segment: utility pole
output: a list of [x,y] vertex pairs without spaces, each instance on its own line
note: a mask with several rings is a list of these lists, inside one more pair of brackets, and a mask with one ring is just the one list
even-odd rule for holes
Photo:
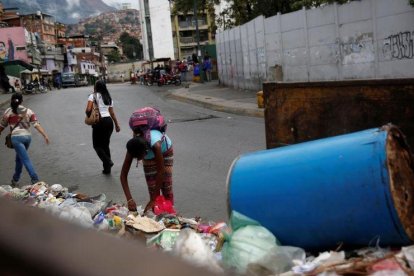
[[[32,59],[32,63],[37,67],[39,78],[38,80],[40,84],[40,82],[41,74],[39,64],[40,61],[38,60],[37,55],[36,49],[35,45],[33,41],[34,28],[36,17],[36,15],[35,14],[31,14],[30,17],[30,39],[31,45]],[[37,12],[37,16],[40,13],[40,19],[42,19],[41,14],[40,12]],[[30,76],[31,80],[32,82],[32,76]],[[35,57],[36,55],[36,59]]]
[[99,31],[97,35],[97,39],[98,39],[97,43],[98,43],[99,56],[101,65],[102,73],[102,79],[106,82],[106,76],[105,60],[103,55],[102,46],[103,32],[101,31]]
[[198,21],[197,2],[199,0],[195,0],[193,1],[194,5],[194,11],[196,30],[197,49],[197,54],[199,62],[199,63],[200,81],[202,83],[204,82],[201,68],[200,67],[202,59],[200,45],[200,38]]
[[199,58],[200,61],[201,59],[200,41],[199,28],[198,22],[197,7],[197,0],[194,0],[194,13],[196,29],[196,33],[197,47],[197,55]]

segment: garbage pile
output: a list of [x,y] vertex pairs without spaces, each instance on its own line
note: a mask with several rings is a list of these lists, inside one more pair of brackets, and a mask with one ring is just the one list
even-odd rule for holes
[[242,275],[280,275],[284,276],[299,275],[373,275],[377,276],[388,275],[414,275],[414,246],[398,248],[382,248],[377,245],[350,251],[328,251],[313,255],[301,248],[282,245],[273,234],[259,223],[235,211],[232,212],[228,225],[224,222],[204,222],[199,218],[185,218],[176,214],[172,207],[171,212],[148,212],[144,215],[141,205],[136,212],[130,212],[124,204],[108,202],[104,194],[93,196],[77,193],[72,193],[66,188],[59,184],[54,184],[50,186],[43,182],[18,188],[6,185],[0,186],[0,196],[19,201],[27,205],[43,209],[57,217],[86,227],[108,232],[120,237],[137,239],[146,243],[147,247],[161,250],[180,257],[195,265],[204,267],[216,273],[224,273],[231,272]]

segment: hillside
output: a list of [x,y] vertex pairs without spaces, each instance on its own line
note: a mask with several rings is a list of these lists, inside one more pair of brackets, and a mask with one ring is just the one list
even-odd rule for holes
[[39,11],[54,16],[57,21],[66,24],[71,24],[76,23],[85,18],[88,17],[111,11],[115,11],[115,8],[109,6],[100,0],[83,0],[79,1],[71,0],[0,0],[5,8],[18,8],[20,14],[35,13],[33,12]]
[[121,34],[126,31],[130,35],[139,39],[141,38],[141,27],[139,17],[139,11],[134,9],[127,10],[122,10],[113,12],[109,12],[103,13],[97,16],[92,17],[81,20],[79,23],[70,25],[67,28],[67,35],[77,35],[81,34],[93,36],[97,34],[102,33],[104,42],[116,42]]

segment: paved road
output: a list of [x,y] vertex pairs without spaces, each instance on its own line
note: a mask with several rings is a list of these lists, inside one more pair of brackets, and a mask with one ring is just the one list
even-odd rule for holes
[[[42,124],[48,133],[52,142],[49,146],[45,145],[39,134],[33,129],[33,141],[30,152],[41,179],[50,184],[59,183],[67,187],[76,186],[78,192],[93,195],[105,192],[107,199],[116,202],[125,202],[119,179],[120,170],[125,153],[125,143],[132,136],[127,123],[132,110],[142,106],[149,105],[158,107],[169,121],[167,133],[173,139],[175,156],[174,175],[174,187],[177,211],[188,217],[197,216],[216,221],[227,219],[226,190],[226,177],[232,161],[240,154],[265,148],[264,118],[242,117],[214,111],[167,99],[167,87],[149,87],[126,84],[110,84],[109,88],[115,103],[115,111],[121,123],[121,132],[113,134],[111,142],[112,155],[115,165],[111,176],[101,175],[101,165],[92,147],[91,129],[83,123],[86,100],[93,87],[72,88],[52,91],[46,94],[40,94],[27,97],[24,103],[36,112]],[[138,204],[146,205],[148,197],[141,163],[138,168],[132,168],[129,179],[133,195]],[[14,152],[1,145],[0,184],[9,184],[14,166]],[[22,184],[30,182],[27,174],[24,170]]]

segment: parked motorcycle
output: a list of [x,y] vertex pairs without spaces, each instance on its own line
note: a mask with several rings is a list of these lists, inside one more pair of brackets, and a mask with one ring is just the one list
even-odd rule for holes
[[35,93],[35,89],[34,84],[33,82],[30,82],[26,84],[22,87],[22,93],[25,94],[30,94]]
[[35,88],[36,92],[45,93],[47,93],[48,89],[47,86],[39,83],[35,83]]
[[46,86],[42,85],[37,82],[29,82],[29,83],[24,86],[23,86],[22,90],[23,94],[27,94],[42,93],[47,93],[48,90]]
[[157,82],[158,86],[166,85],[171,84],[180,85],[181,83],[180,75],[162,74],[161,75]]
[[144,85],[152,86],[153,82],[154,82],[153,78],[153,74],[151,73],[146,73],[144,76]]

